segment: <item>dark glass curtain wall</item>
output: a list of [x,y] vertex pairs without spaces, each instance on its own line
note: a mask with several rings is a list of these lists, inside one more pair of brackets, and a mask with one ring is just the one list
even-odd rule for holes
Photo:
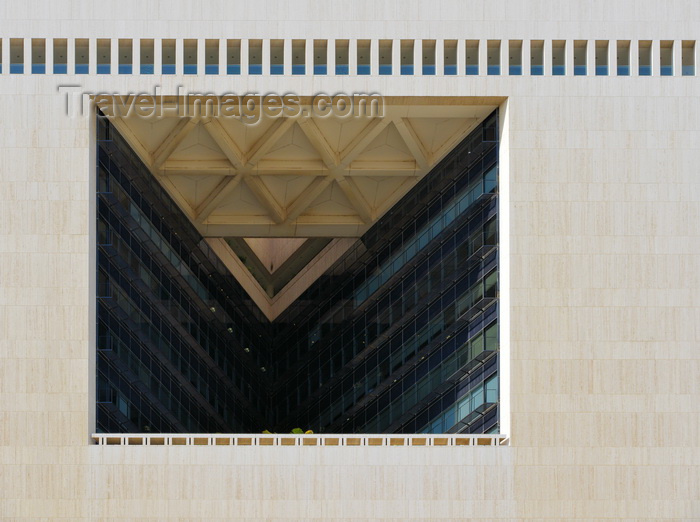
[[498,431],[498,116],[496,111],[482,123],[272,324],[266,319],[106,117],[97,117],[97,423],[100,432],[287,432],[296,427],[336,433],[477,433]]

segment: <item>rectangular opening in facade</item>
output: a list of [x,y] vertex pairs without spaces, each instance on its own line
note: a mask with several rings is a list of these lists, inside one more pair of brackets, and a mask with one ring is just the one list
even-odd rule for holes
[[133,44],[131,39],[118,39],[118,74],[132,74],[133,60]]
[[185,39],[183,42],[183,71],[185,75],[197,75],[198,58],[197,53],[198,47],[198,43],[196,39]]
[[618,40],[617,43],[617,76],[630,76],[630,40]]
[[436,44],[435,40],[422,40],[422,75],[436,75],[436,67],[435,63],[436,57]]
[[392,75],[392,40],[379,40],[379,75]]
[[111,39],[97,39],[96,51],[97,53],[97,74],[111,74]]
[[479,40],[467,40],[465,43],[465,51],[466,71],[466,75],[479,75]]
[[566,74],[566,40],[552,40],[552,76],[562,76]]
[[500,75],[500,60],[501,40],[489,40],[487,43],[487,75]]
[[544,75],[544,40],[532,40],[530,43],[530,76],[540,76]]
[[31,74],[46,74],[46,39],[31,39],[32,64],[31,65],[32,69]]
[[335,57],[335,75],[349,75],[349,40],[336,40],[334,49]]
[[24,39],[12,38],[10,41],[10,74],[24,74]]
[[314,75],[325,75],[328,73],[327,68],[327,55],[328,51],[327,44],[328,46],[327,40],[314,40],[313,44],[314,46]]
[[458,70],[457,65],[457,52],[458,40],[444,40],[444,75],[457,75]]
[[67,39],[53,39],[53,74],[67,74],[67,60],[68,48]]
[[162,75],[174,75],[176,72],[176,39],[164,39],[162,42]]
[[371,75],[371,40],[357,40],[357,75]]
[[649,40],[640,40],[638,43],[638,72],[639,76],[651,76],[652,72],[651,56],[652,52],[652,42]]
[[674,42],[671,40],[662,40],[660,43],[660,54],[659,58],[660,62],[660,76],[673,76],[674,73],[673,68],[673,50]]
[[219,75],[219,39],[205,39],[205,75]]
[[522,41],[516,41],[512,40],[508,42],[509,48],[509,75],[522,75]]
[[227,39],[227,75],[237,75],[241,74],[241,43],[240,39]]
[[154,49],[154,39],[141,39],[139,52],[140,60],[140,74],[145,75],[149,75],[154,74],[154,60],[155,56]]
[[583,76],[587,75],[587,48],[588,42],[585,40],[575,40],[574,43],[574,76]]
[[304,75],[306,72],[306,40],[300,39],[292,40],[292,75]]
[[414,75],[414,40],[400,40],[400,58],[401,62],[400,69],[400,75]]
[[[350,250],[341,261],[309,290],[315,313],[293,311],[274,325],[245,304],[249,298],[230,277],[209,278],[220,262],[200,234],[109,119],[97,116],[96,143],[97,187],[96,194],[96,308],[96,432],[104,433],[259,433],[266,428],[283,434],[298,426],[320,433],[370,434],[389,433],[497,433],[499,429],[499,144],[498,111],[494,111],[446,155],[446,160],[405,197]],[[342,283],[326,292],[329,274],[342,276]],[[346,323],[357,318],[357,328],[347,329]],[[445,187],[437,197],[431,186]],[[364,271],[367,262],[377,269]]]
[[609,41],[604,41],[598,40],[595,44],[595,72],[596,76],[607,76],[609,73]]
[[88,74],[89,70],[89,43],[88,39],[75,39],[75,74]]
[[695,41],[682,41],[682,76],[694,76],[695,74],[696,48],[696,44]]
[[284,75],[284,39],[274,39],[270,41],[270,75]]
[[254,40],[249,40],[248,45],[248,56],[249,60],[248,67],[248,75],[262,75],[262,39],[256,39]]

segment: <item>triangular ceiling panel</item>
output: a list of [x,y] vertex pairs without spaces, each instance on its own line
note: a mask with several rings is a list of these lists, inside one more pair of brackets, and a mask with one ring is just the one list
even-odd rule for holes
[[266,159],[298,161],[305,160],[321,160],[320,154],[311,143],[299,125],[295,123],[283,134],[269,150],[265,157]]
[[245,183],[238,183],[224,201],[212,212],[211,216],[262,216],[267,217],[267,211],[257,198]]
[[313,183],[316,178],[312,176],[274,175],[261,175],[257,178],[263,183],[279,205],[283,207],[288,207]]
[[198,124],[183,140],[175,149],[168,159],[171,160],[225,160],[226,156],[202,124]]
[[394,194],[409,178],[401,177],[377,177],[355,176],[352,179],[359,191],[370,205],[374,208],[382,208],[383,202]]
[[168,178],[181,195],[184,200],[194,209],[200,205],[222,181],[223,176],[208,175],[173,175]]
[[464,120],[452,118],[407,118],[406,123],[411,127],[422,144],[429,153],[433,154],[442,149],[445,144],[455,140],[455,137],[459,136],[464,133],[465,127],[473,125],[471,120]]
[[414,160],[414,157],[408,148],[404,140],[393,123],[390,123],[365,149],[356,159],[356,161],[371,162],[400,161]]
[[340,187],[336,183],[332,183],[311,203],[304,213],[304,215],[311,216],[318,216],[329,215],[332,211],[337,216],[356,216],[357,212]]

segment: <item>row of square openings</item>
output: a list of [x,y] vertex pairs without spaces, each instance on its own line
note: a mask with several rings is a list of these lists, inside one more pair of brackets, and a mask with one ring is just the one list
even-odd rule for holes
[[[524,41],[529,48],[529,71],[523,67],[523,41],[479,40],[442,40],[442,67],[438,70],[436,40],[357,40],[354,58],[351,65],[350,40],[333,40],[334,71],[329,71],[329,40],[247,40],[247,60],[241,62],[242,40],[197,39],[167,39],[159,41],[160,60],[155,60],[156,50],[155,41],[151,39],[137,40],[139,60],[134,64],[134,41],[130,39],[96,39],[96,74],[133,74],[136,67],[139,74],[176,74],[176,45],[182,45],[182,74],[242,74],[246,74],[307,75],[307,61],[314,75],[367,75],[372,74],[372,44],[377,46],[376,59],[378,75],[433,75],[437,74],[496,75],[567,75],[568,66],[572,75],[625,76],[632,74],[651,77],[654,61],[658,62],[660,76],[695,76],[696,52],[695,41],[661,40],[656,53],[651,40],[638,40],[633,64],[631,41],[554,40],[550,41],[538,40]],[[31,74],[68,74],[68,39],[49,40],[52,45],[52,71],[46,71],[47,40],[31,38]],[[0,46],[9,43],[10,74],[23,74],[25,65],[25,39],[0,39]],[[88,74],[91,53],[88,39],[74,39],[74,74]],[[674,71],[674,51],[680,46],[680,71]],[[545,52],[550,53],[551,65],[545,65]],[[268,54],[267,64],[263,59],[263,44]],[[574,47],[567,60],[567,45]],[[285,71],[285,61],[290,61],[289,71]],[[204,46],[203,53],[197,52],[200,44]],[[289,57],[285,52],[285,46],[290,46]],[[200,60],[204,61],[202,69],[197,66]],[[462,57],[458,48],[464,45]],[[393,45],[400,46],[395,54]],[[611,60],[617,62],[612,70]],[[394,61],[399,62],[394,70]]]

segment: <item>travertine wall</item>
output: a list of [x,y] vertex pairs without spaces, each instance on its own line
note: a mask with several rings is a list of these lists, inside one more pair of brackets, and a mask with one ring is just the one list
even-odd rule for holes
[[[490,77],[412,78],[390,77],[242,77],[238,78],[86,76],[46,77],[7,75],[5,65],[0,80],[0,403],[0,518],[286,519],[563,519],[567,518],[700,519],[700,83],[696,77]],[[386,95],[507,96],[507,167],[510,220],[510,288],[500,290],[510,301],[511,447],[389,448],[353,447],[99,447],[89,445],[91,395],[90,290],[91,137],[88,118],[65,118],[57,84],[81,84],[86,90],[151,91],[154,81],[171,93],[179,83],[192,90],[312,93],[369,90]],[[42,4],[0,3],[0,37],[225,37],[232,33],[253,37],[383,38],[700,39],[700,3],[693,1],[558,2],[533,0],[525,2],[399,2],[239,4],[167,2],[157,6],[127,1],[111,5],[62,1]]]

